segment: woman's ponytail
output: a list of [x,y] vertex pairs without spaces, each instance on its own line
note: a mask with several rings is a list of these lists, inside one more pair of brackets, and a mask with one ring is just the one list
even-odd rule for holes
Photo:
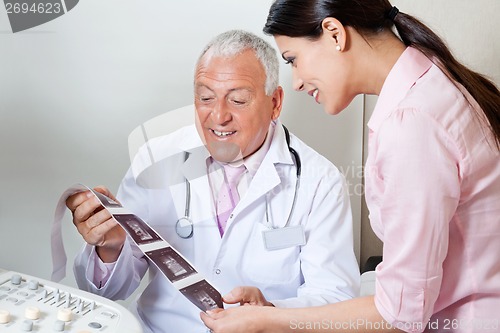
[[401,39],[406,46],[411,46],[417,49],[423,53],[429,58],[447,75],[454,81],[457,82],[465,88],[480,106],[485,116],[488,120],[490,129],[494,136],[497,149],[500,149],[500,93],[495,84],[482,75],[471,70],[456,60],[441,38],[417,19],[409,15],[399,12],[393,19],[394,24]]

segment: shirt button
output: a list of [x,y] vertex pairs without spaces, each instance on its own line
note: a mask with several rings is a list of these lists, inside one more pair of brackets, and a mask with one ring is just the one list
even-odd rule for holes
[[229,218],[232,219],[233,218],[233,214],[230,214]]
[[216,269],[215,272],[218,276],[221,272],[221,270],[220,269]]

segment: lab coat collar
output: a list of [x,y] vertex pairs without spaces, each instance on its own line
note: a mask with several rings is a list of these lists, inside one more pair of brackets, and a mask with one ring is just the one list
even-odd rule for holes
[[264,159],[264,161],[269,158],[271,163],[278,164],[294,164],[293,160],[289,151],[282,123],[278,119],[275,122],[275,128],[271,145],[269,149],[268,155]]
[[420,78],[430,69],[433,64],[423,53],[412,47],[407,47],[391,70],[384,83],[372,115],[368,123],[368,127],[373,131],[377,131],[381,124],[390,114],[404,98],[415,83]]
[[256,200],[269,192],[281,183],[281,179],[278,170],[278,164],[292,165],[294,164],[293,160],[288,149],[288,146],[286,142],[284,130],[280,121],[278,119],[275,123],[275,128],[270,147],[260,166],[254,176],[245,196],[241,200],[234,210],[234,214],[238,214],[240,210],[249,205]]

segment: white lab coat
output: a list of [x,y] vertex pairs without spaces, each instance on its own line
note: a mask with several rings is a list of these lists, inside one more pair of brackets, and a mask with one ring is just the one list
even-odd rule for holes
[[[270,148],[247,190],[236,207],[221,240],[217,226],[214,203],[206,171],[205,160],[208,154],[199,137],[194,125],[183,128],[167,136],[154,140],[138,154],[119,189],[118,198],[124,206],[142,218],[176,249],[185,256],[206,279],[224,295],[237,286],[255,286],[261,289],[266,298],[279,307],[297,307],[314,306],[348,299],[357,296],[359,291],[359,272],[353,249],[352,219],[347,188],[343,176],[330,162],[291,134],[291,145],[298,153],[302,162],[302,174],[298,196],[290,225],[303,224],[307,243],[303,246],[294,246],[280,250],[268,251],[264,246],[261,232],[266,229],[266,196],[269,207],[269,219],[276,228],[285,225],[291,209],[296,180],[296,168],[287,146],[283,129],[278,121]],[[136,309],[144,324],[146,332],[197,333],[208,331],[199,318],[200,310],[181,295],[153,264],[148,263],[135,245],[128,239],[107,283],[100,290],[92,283],[95,257],[95,250],[87,245],[75,261],[75,274],[79,287],[114,300],[127,298],[137,287],[149,268],[150,282],[137,301]],[[184,215],[186,190],[184,179],[188,179],[191,186],[191,218],[194,223],[193,238],[183,239],[175,233],[175,224],[178,218]],[[185,151],[190,153],[186,161]],[[150,167],[152,159],[157,163]]]

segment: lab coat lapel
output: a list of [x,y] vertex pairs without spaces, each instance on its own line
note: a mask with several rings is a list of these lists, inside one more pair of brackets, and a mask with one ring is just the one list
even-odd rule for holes
[[281,179],[278,170],[280,164],[285,164],[292,165],[293,161],[290,155],[281,123],[278,120],[276,123],[272,141],[269,150],[261,164],[258,170],[254,176],[245,196],[244,196],[236,207],[233,213],[235,216],[240,212],[260,198],[264,196],[271,191],[277,186],[281,184]]
[[[194,246],[195,257],[202,258],[209,252],[214,251],[218,251],[221,243],[221,239],[216,220],[216,212],[209,181],[207,173],[207,159],[210,155],[205,146],[201,146],[190,150],[188,159],[186,160],[181,168],[182,172],[190,184],[191,190],[191,214],[194,227]],[[213,256],[208,257],[215,257],[215,253]]]
[[179,143],[179,149],[189,154],[180,168],[180,170],[184,178],[188,180],[191,186],[191,192],[200,194],[200,191],[205,191],[209,186],[207,174],[206,160],[209,156],[209,153],[200,138],[194,125],[191,127],[192,133],[191,133]]

